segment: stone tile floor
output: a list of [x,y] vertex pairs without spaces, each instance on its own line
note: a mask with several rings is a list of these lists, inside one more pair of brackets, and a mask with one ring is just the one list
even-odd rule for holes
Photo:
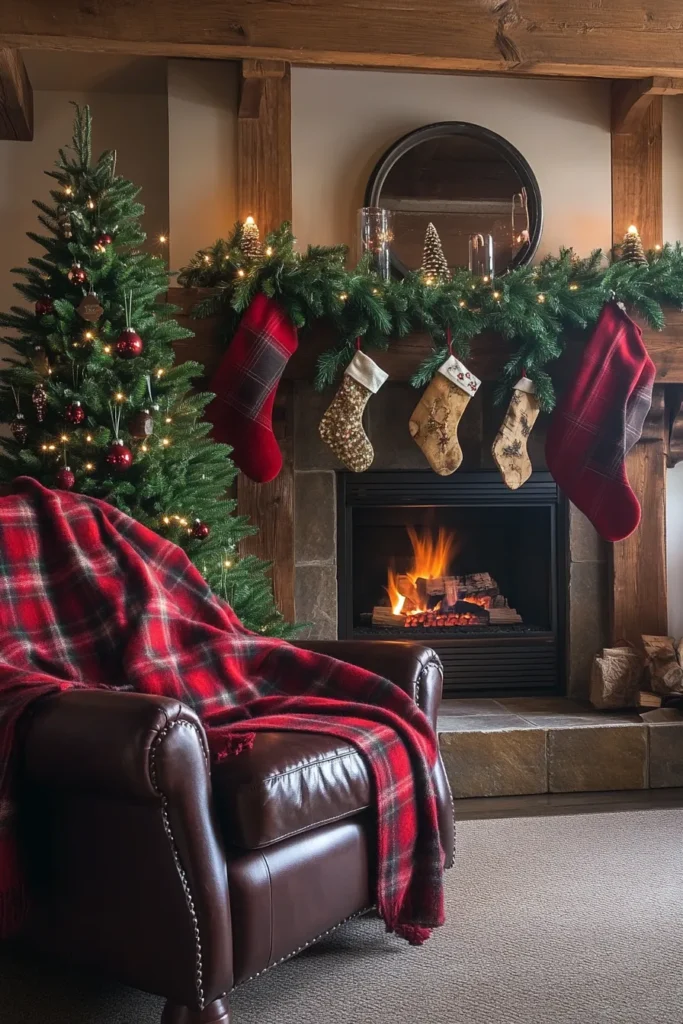
[[590,704],[559,697],[443,700],[437,725],[442,753],[456,799],[551,793],[630,791],[683,786],[683,718],[664,722],[645,721],[638,713],[596,711]]

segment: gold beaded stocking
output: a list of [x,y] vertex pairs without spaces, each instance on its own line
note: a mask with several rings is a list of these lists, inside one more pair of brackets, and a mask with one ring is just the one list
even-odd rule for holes
[[427,460],[436,473],[450,476],[460,465],[463,457],[457,434],[457,427],[471,398],[478,390],[481,381],[451,354],[437,372],[423,394],[409,421],[410,434],[421,449]]
[[374,451],[363,427],[362,419],[364,410],[371,395],[377,392],[389,376],[375,362],[361,351],[357,350],[345,371],[342,382],[331,404],[323,416],[319,428],[319,435],[345,466],[353,472],[363,472],[369,468],[374,458]]
[[523,377],[516,384],[503,422],[492,446],[493,457],[508,488],[515,491],[528,480],[532,472],[532,466],[527,449],[527,442],[539,414],[539,404],[535,394],[535,385],[529,378]]

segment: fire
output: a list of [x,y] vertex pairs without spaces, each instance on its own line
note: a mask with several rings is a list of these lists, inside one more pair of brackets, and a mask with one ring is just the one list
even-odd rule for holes
[[[429,531],[420,536],[413,527],[406,527],[413,550],[413,563],[405,574],[414,585],[418,578],[433,579],[447,575],[452,560],[457,553],[458,545],[455,535],[440,527],[436,537]],[[387,591],[394,615],[401,615],[405,600],[405,596],[399,593],[397,586],[397,573],[389,566],[388,571]],[[427,609],[419,609],[418,612],[423,612]]]

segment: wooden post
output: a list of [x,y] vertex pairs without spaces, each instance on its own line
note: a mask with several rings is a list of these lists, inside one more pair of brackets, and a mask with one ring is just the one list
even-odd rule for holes
[[[640,441],[628,455],[626,465],[629,481],[641,505],[642,519],[638,530],[629,538],[612,546],[612,641],[638,642],[642,633],[667,634],[666,539],[666,452],[668,445],[664,388],[658,385],[653,396],[653,405]],[[612,180],[613,244],[620,243],[629,225],[636,224],[646,249],[662,243],[662,95],[672,87],[669,82],[655,78],[639,83],[614,81],[612,91]]]
[[[663,86],[651,84],[649,89],[642,83],[615,81],[612,87],[612,220],[613,245],[620,243],[629,226],[635,224],[646,249],[662,244],[663,221],[662,206],[662,132]],[[647,83],[659,83],[660,79],[652,78]]]
[[291,219],[292,211],[291,154],[291,82],[289,65],[281,61],[249,60],[242,61],[241,91],[238,125],[238,193],[239,215],[243,221],[249,214],[254,217],[262,235],[278,226],[282,221]]
[[666,468],[668,441],[668,429],[664,387],[657,384],[654,392],[652,409],[647,419],[641,440],[627,457],[627,473],[630,484],[641,504],[642,518],[639,528],[627,539],[613,545],[612,556],[613,580],[612,642],[626,640],[637,644],[642,634],[666,635],[668,631],[667,612],[666,538]]
[[[242,87],[238,123],[238,201],[240,219],[253,215],[262,236],[292,216],[291,163],[291,82],[289,65],[279,61],[244,60],[242,64]],[[294,621],[294,487],[292,386],[281,380],[274,409],[274,429],[283,457],[282,470],[276,479],[266,484],[256,484],[241,474],[238,480],[238,513],[248,515],[260,533],[243,541],[242,552],[273,562],[272,574],[276,604],[287,620]]]
[[0,140],[32,141],[33,137],[33,92],[22,57],[17,50],[0,48]]

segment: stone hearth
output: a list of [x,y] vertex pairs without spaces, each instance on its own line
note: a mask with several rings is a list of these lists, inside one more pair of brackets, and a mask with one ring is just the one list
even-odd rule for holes
[[540,794],[637,790],[683,787],[683,719],[668,711],[671,721],[643,720],[639,714],[595,711],[585,702],[559,698],[513,698],[496,700],[444,700],[438,724],[441,751],[455,799]]
[[[318,435],[318,424],[331,399],[331,392],[317,393],[309,383],[297,381],[294,402],[295,544],[295,595],[297,620],[309,622],[307,638],[330,639],[337,637],[336,471],[341,468],[334,456]],[[608,575],[606,547],[582,514],[570,506],[568,518],[568,552],[566,693],[572,698],[586,698],[590,666],[593,653],[607,643]],[[366,411],[366,430],[375,450],[374,470],[411,470],[427,468],[423,456],[408,434],[408,420],[420,394],[409,384],[388,382],[371,400]],[[461,470],[496,470],[490,448],[505,411],[493,404],[492,387],[485,382],[469,404],[458,431],[464,457]],[[535,470],[544,470],[545,421],[542,416],[530,438],[529,451]]]

